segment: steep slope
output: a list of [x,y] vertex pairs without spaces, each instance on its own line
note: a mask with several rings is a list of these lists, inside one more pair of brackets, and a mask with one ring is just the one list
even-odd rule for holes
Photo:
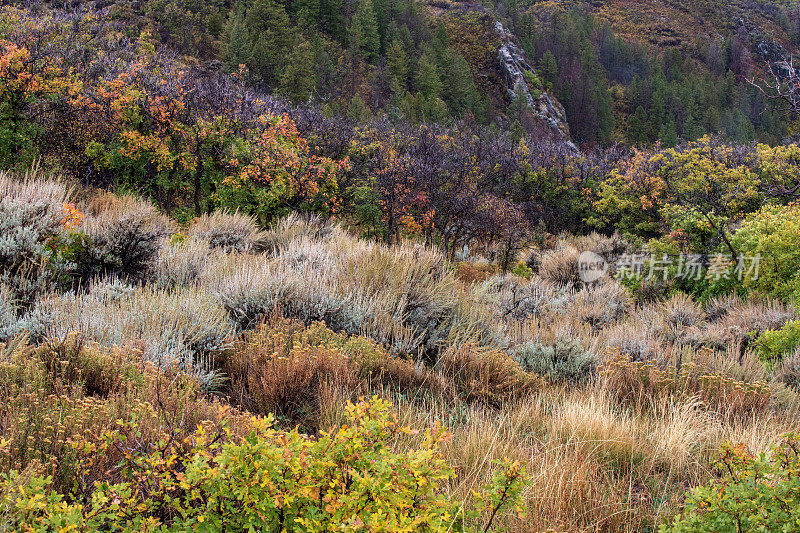
[[[488,96],[497,119],[507,125],[516,121],[523,123],[524,129],[564,142],[573,150],[577,149],[571,139],[566,113],[563,106],[554,95],[543,89],[541,81],[529,57],[513,33],[498,20],[494,13],[476,4],[436,0],[427,4],[431,27],[435,28],[440,23],[447,26],[451,47],[467,59],[476,78],[479,91]],[[518,98],[523,105],[512,106]]]
[[587,1],[565,0],[530,0],[521,4],[497,2],[493,10],[515,35],[553,94],[565,105],[572,136],[581,144],[608,144],[619,141],[645,146],[657,142],[671,147],[683,139],[693,140],[705,135],[721,135],[737,142],[780,142],[795,131],[784,115],[772,112],[769,100],[748,82],[764,73],[767,63],[797,52],[800,41],[800,3],[759,0],[603,0]]
[[577,148],[571,140],[566,112],[562,104],[547,92],[530,85],[538,83],[541,88],[541,83],[535,69],[530,64],[526,54],[517,44],[512,35],[500,22],[496,22],[496,32],[503,38],[498,51],[499,63],[507,93],[510,98],[523,98],[533,117],[538,121],[549,126],[553,135],[567,143],[572,150],[577,151]]
[[629,39],[634,39],[661,47],[680,46],[695,48],[700,41],[711,39],[722,39],[742,26],[754,33],[760,34],[765,40],[774,39],[780,45],[789,47],[796,45],[798,24],[796,2],[778,2],[761,0],[596,0],[587,2],[572,0],[545,0],[532,2],[529,7],[540,16],[545,16],[558,8],[584,7],[593,13],[601,20],[609,22],[617,34]]

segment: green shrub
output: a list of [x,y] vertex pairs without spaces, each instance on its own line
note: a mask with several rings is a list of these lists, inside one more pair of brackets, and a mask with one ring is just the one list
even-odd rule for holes
[[[475,496],[478,505],[467,511],[459,500],[448,498],[443,489],[454,473],[442,458],[438,446],[450,436],[439,425],[419,435],[395,421],[388,403],[376,398],[349,406],[346,426],[313,439],[294,431],[286,432],[275,429],[270,418],[255,422],[255,430],[243,440],[223,442],[204,424],[185,442],[168,441],[161,449],[145,455],[127,454],[119,468],[124,479],[117,484],[98,483],[93,494],[84,501],[67,499],[49,490],[49,480],[31,468],[21,474],[14,471],[0,478],[0,523],[12,530],[45,530],[180,531],[295,531],[300,532],[355,531],[442,531],[489,530],[495,518],[510,508],[518,510],[526,476],[518,462],[502,461],[493,479]],[[119,430],[110,430],[96,452],[101,455],[123,437]],[[411,436],[417,444],[403,452],[394,450],[392,443]]]
[[782,359],[787,355],[794,353],[800,345],[800,320],[796,320],[786,323],[780,330],[772,330],[764,332],[758,339],[757,344],[761,357],[765,360],[773,361]]
[[744,283],[746,288],[759,291],[786,300],[800,296],[800,205],[795,204],[788,206],[766,206],[759,211],[748,216],[731,240],[734,246],[741,255],[746,256],[760,255],[757,277],[754,272],[744,276]]
[[800,442],[798,434],[786,436],[783,442],[772,449],[770,453],[752,456],[740,448],[727,445],[723,447],[718,466],[723,473],[722,479],[694,489],[687,499],[683,513],[675,519],[671,525],[661,525],[660,533],[707,532],[721,533],[750,531],[783,533],[800,530]]
[[533,270],[527,266],[524,262],[520,262],[511,272],[515,275],[529,280],[533,274]]
[[570,338],[560,337],[551,344],[545,344],[535,341],[526,342],[512,350],[512,356],[524,370],[538,374],[556,382],[582,382],[591,378],[595,371],[595,359],[592,353],[584,348],[580,343]]

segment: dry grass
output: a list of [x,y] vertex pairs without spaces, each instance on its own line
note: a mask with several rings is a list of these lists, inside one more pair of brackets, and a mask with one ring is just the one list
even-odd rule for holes
[[481,264],[471,263],[459,263],[455,274],[457,279],[464,283],[470,284],[483,282],[489,279],[493,276],[497,274],[497,266],[490,263]]
[[[713,413],[727,420],[751,416],[755,413],[764,413],[770,403],[770,390],[767,381],[744,382],[735,380],[720,373],[715,373],[692,361],[686,361],[678,368],[669,367],[659,368],[654,362],[631,362],[628,357],[618,353],[609,357],[601,371],[606,388],[612,392],[619,403],[643,406],[657,404],[662,398],[672,398],[693,399],[704,404]],[[707,349],[700,349],[700,358],[701,362],[704,354],[711,351]]]
[[564,245],[544,254],[541,259],[541,263],[538,274],[541,278],[551,282],[564,285],[569,284],[574,284],[576,285],[580,283],[578,260],[581,252],[575,247],[568,245]]
[[257,250],[264,246],[265,238],[265,233],[260,230],[254,218],[245,214],[216,211],[214,213],[201,215],[192,221],[188,229],[188,236],[206,242],[211,249],[219,248],[227,252],[249,253]]

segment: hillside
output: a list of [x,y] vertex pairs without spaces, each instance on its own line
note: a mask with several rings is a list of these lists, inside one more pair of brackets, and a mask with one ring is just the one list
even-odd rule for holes
[[[793,3],[751,2],[630,2],[542,2],[486,5],[448,1],[372,0],[350,5],[337,0],[309,2],[309,6],[276,0],[231,3],[222,1],[195,3],[178,0],[148,0],[141,2],[76,2],[71,9],[106,12],[125,24],[128,36],[148,31],[155,40],[216,70],[234,72],[244,64],[248,82],[267,92],[297,101],[321,103],[330,114],[343,114],[361,122],[377,116],[395,120],[447,122],[467,117],[482,125],[494,124],[503,129],[563,137],[566,132],[579,144],[625,142],[638,145],[675,145],[678,140],[720,134],[738,142],[779,141],[794,131],[782,116],[772,113],[762,95],[745,81],[763,70],[764,62],[798,49],[798,15]],[[517,62],[533,67],[527,85],[538,104],[530,107],[527,95],[518,98],[498,52],[504,42],[513,43],[521,56]],[[566,109],[566,123],[560,111],[559,101]]]
[[572,0],[549,0],[522,3],[542,17],[549,15],[556,9],[568,9],[579,5],[595,15],[600,20],[608,22],[617,34],[627,39],[645,42],[660,48],[677,47],[688,52],[693,52],[714,41],[723,41],[744,26],[754,37],[754,51],[775,51],[772,41],[790,51],[796,49],[798,44],[798,7],[794,2],[715,0],[646,0],[642,1],[622,0],[579,2]]
[[[0,531],[75,532],[462,532],[787,533],[800,524],[800,145],[791,138],[800,107],[783,114],[746,77],[757,73],[758,25],[719,22],[719,47],[660,37],[691,23],[675,14],[651,43],[612,25],[605,8],[649,28],[627,4],[484,5],[443,0],[240,0],[76,0],[67,4],[35,1],[0,5]],[[736,8],[768,30],[772,21],[754,1]]]

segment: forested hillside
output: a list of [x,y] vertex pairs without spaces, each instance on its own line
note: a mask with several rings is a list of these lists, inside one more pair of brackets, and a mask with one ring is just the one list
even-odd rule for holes
[[507,10],[514,30],[540,68],[543,80],[553,85],[555,94],[566,106],[573,131],[580,142],[606,142],[623,141],[635,144],[649,144],[659,141],[666,146],[672,146],[680,139],[694,139],[701,135],[720,133],[737,142],[757,140],[775,142],[794,132],[792,126],[772,110],[758,90],[746,82],[762,73],[767,62],[776,61],[798,49],[798,6],[792,2],[758,2],[668,1],[618,2],[520,2]]
[[794,2],[631,1],[486,3],[401,0],[105,0],[54,2],[0,2],[0,531],[303,532],[687,532],[795,531],[800,523],[800,313],[800,149],[795,138],[800,106],[800,75],[790,59],[798,47],[798,8]]
[[444,122],[467,117],[482,125],[532,132],[542,125],[535,112],[514,102],[521,99],[505,84],[497,53],[505,38],[495,25],[499,20],[528,56],[532,71],[527,84],[536,97],[547,89],[565,105],[573,137],[580,144],[608,145],[620,141],[640,145],[675,145],[680,138],[692,140],[706,134],[721,134],[737,142],[777,142],[794,131],[785,118],[773,113],[761,94],[746,81],[762,72],[766,63],[798,49],[798,11],[794,2],[622,1],[596,2],[565,1],[476,3],[443,1],[374,0],[369,2],[252,0],[195,2],[187,0],[144,0],[140,2],[72,2],[71,9],[103,12],[125,26],[126,35],[137,38],[145,30],[153,40],[216,71],[235,73],[244,65],[246,81],[267,93],[279,95],[298,103],[311,101],[323,106],[329,114],[343,114],[359,122],[383,115],[395,120]]

